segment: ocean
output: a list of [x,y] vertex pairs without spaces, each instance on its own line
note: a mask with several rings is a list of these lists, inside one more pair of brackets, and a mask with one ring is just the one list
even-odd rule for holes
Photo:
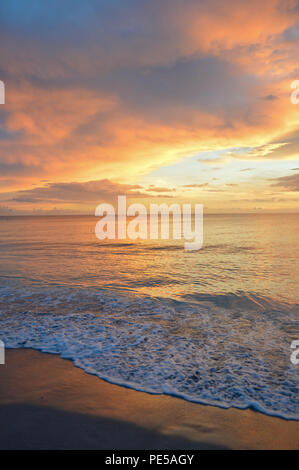
[[65,357],[87,372],[114,383],[151,393],[174,395],[190,401],[222,407],[251,408],[269,415],[299,420],[298,385],[299,366],[291,362],[291,342],[299,339],[298,300],[299,214],[236,214],[232,215],[204,215],[204,247],[198,251],[185,252],[182,240],[98,240],[95,235],[96,216],[52,216],[0,217],[0,338],[8,348],[31,348]]

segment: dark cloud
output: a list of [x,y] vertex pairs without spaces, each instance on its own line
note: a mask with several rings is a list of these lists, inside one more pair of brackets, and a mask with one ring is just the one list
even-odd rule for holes
[[288,158],[292,156],[296,158],[299,152],[299,134],[298,129],[291,133],[281,137],[279,140],[275,140],[270,144],[278,144],[283,141],[284,145],[280,147],[274,148],[269,156],[270,158],[277,159],[281,159]]
[[[37,174],[43,169],[44,169],[43,165],[39,164],[38,165],[34,164],[26,163],[21,161],[15,162],[9,162],[1,161],[1,154],[0,156],[0,178],[8,176],[16,176],[16,177],[20,176],[22,177]],[[6,182],[9,180],[5,178]]]
[[252,75],[241,73],[240,69],[235,65],[227,63],[220,58],[212,57],[195,57],[181,59],[170,65],[146,67],[119,69],[103,79],[101,85],[108,92],[117,94],[128,109],[148,114],[156,119],[170,121],[181,119],[184,108],[190,113],[183,115],[185,119],[192,120],[192,110],[200,110],[204,112],[215,112],[222,116],[228,109],[232,112],[237,113],[240,119],[247,120],[242,110],[242,104],[249,103],[250,95],[253,100],[258,81]]
[[299,191],[299,173],[293,175],[280,177],[278,178],[273,178],[269,180],[271,181],[275,181],[270,185],[279,188],[286,191]]
[[8,200],[21,203],[39,203],[44,202],[57,203],[95,204],[104,201],[114,202],[118,195],[122,195],[138,197],[149,197],[146,193],[139,191],[142,187],[138,185],[119,184],[105,179],[104,180],[84,182],[82,183],[73,182],[69,183],[50,183],[45,186],[26,190],[18,191]]
[[276,95],[271,94],[267,95],[261,98],[267,101],[273,101],[278,99],[278,97]]
[[122,184],[113,182],[107,179],[79,183],[78,182],[64,183],[49,183],[44,186],[41,186],[30,189],[17,191],[13,193],[3,201],[10,202],[26,204],[32,204],[49,203],[58,204],[95,205],[102,202],[109,202],[113,203],[117,200],[117,196],[122,195],[133,198],[147,198],[152,197],[157,198],[161,197],[170,198],[174,196],[154,194],[166,191],[175,191],[175,189],[154,187],[150,188],[151,192],[145,192],[142,186],[138,185]]

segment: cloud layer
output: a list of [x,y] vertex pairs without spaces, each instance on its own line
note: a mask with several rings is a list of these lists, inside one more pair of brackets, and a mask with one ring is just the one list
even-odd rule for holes
[[[0,191],[5,199],[28,204],[45,201],[61,203],[60,195],[64,194],[69,203],[76,203],[92,192],[90,188],[100,181],[99,191],[107,191],[107,180],[132,187],[155,169],[169,165],[200,152],[226,150],[213,164],[225,163],[235,159],[259,160],[264,159],[288,160],[299,158],[299,108],[290,103],[290,82],[299,76],[298,58],[299,4],[294,0],[243,1],[201,0],[150,0],[87,0],[41,1],[2,0],[0,4],[0,79],[6,83],[6,105],[0,107]],[[164,183],[157,182],[155,193],[163,192]]]

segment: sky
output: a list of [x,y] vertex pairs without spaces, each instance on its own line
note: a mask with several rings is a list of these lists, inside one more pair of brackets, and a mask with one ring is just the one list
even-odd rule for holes
[[299,0],[234,1],[230,0],[73,0],[0,0],[0,80],[5,83],[5,104],[0,104],[0,215],[94,213],[95,207],[102,202],[115,202],[117,195],[125,195],[133,202],[202,203],[206,212],[219,213],[263,211],[268,212],[298,211],[299,183],[299,105],[291,102],[292,82],[299,79]]

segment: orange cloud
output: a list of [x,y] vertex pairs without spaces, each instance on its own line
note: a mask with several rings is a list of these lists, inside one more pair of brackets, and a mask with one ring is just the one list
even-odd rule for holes
[[[31,190],[33,185],[40,187],[45,178],[53,184],[63,181],[69,183],[111,179],[121,184],[133,184],[151,171],[203,151],[249,147],[246,159],[253,160],[272,158],[284,160],[295,158],[299,151],[298,131],[299,121],[298,108],[290,103],[290,82],[297,77],[296,35],[299,12],[295,1],[266,0],[262,5],[257,1],[188,1],[170,0],[132,3],[102,10],[95,4],[91,15],[81,6],[77,13],[77,30],[70,26],[67,19],[62,16],[40,26],[32,12],[33,29],[19,19],[15,24],[9,15],[0,35],[0,48],[6,86],[6,105],[0,109],[1,130],[0,151],[0,192]],[[240,157],[237,151],[231,151],[221,158],[223,164]],[[57,37],[53,40],[53,29],[57,28]]]

